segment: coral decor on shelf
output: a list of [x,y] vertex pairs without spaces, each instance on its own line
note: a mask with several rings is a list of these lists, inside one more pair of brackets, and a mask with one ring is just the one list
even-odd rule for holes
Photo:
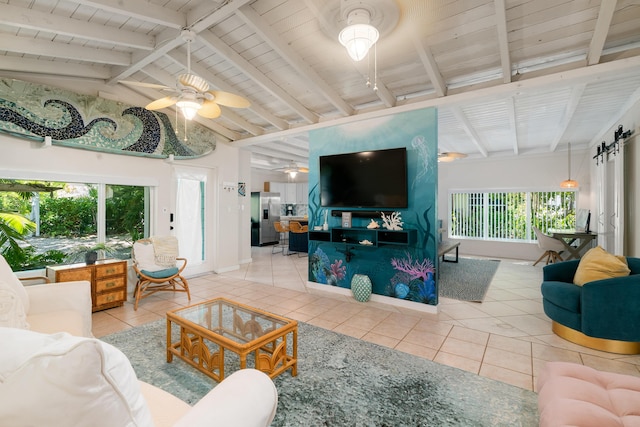
[[383,227],[389,230],[403,230],[401,225],[405,224],[401,221],[401,212],[397,211],[387,216],[384,212],[382,213]]

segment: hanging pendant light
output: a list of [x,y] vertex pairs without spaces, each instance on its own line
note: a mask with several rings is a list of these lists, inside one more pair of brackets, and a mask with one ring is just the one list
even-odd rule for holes
[[571,179],[571,145],[572,144],[568,143],[568,179],[563,181],[560,183],[560,187],[563,188],[570,189],[579,187],[578,186],[578,182],[574,180]]
[[347,15],[347,26],[339,33],[339,40],[342,45],[345,46],[350,57],[355,61],[360,61],[366,56],[369,50],[377,41],[379,37],[379,32],[374,26],[370,25],[370,12],[364,9],[354,9]]

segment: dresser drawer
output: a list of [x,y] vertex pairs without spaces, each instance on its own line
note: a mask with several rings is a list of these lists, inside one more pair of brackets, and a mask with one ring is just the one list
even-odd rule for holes
[[116,303],[120,305],[125,299],[125,291],[126,290],[122,289],[117,291],[106,293],[96,295],[95,303],[95,307],[99,308],[104,305],[110,304],[114,304]]
[[114,277],[103,279],[97,279],[95,283],[95,293],[99,294],[103,292],[107,292],[121,288],[126,288],[125,277],[120,276],[118,277]]
[[57,271],[54,281],[59,282],[64,282],[84,280],[91,282],[92,280],[92,268],[78,268],[74,269]]
[[96,279],[99,279],[105,277],[116,275],[126,275],[126,266],[127,266],[126,262],[120,262],[118,263],[112,263],[101,265],[96,264],[95,267]]

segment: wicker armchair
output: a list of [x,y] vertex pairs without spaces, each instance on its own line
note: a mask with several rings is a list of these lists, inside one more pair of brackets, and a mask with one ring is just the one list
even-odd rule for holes
[[[161,291],[185,292],[190,302],[190,293],[187,280],[181,275],[187,264],[187,258],[177,257],[177,239],[173,237],[154,237],[139,240],[134,243],[132,251],[133,268],[138,278],[134,292],[134,310],[137,310],[140,300]],[[178,261],[183,263],[178,267]]]

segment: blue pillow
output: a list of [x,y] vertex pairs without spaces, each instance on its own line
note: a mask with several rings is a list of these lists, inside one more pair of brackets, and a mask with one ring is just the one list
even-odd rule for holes
[[159,279],[163,278],[167,278],[172,276],[178,273],[179,269],[176,267],[171,267],[173,268],[162,269],[164,270],[153,271],[141,270],[142,273],[147,276],[150,277]]

